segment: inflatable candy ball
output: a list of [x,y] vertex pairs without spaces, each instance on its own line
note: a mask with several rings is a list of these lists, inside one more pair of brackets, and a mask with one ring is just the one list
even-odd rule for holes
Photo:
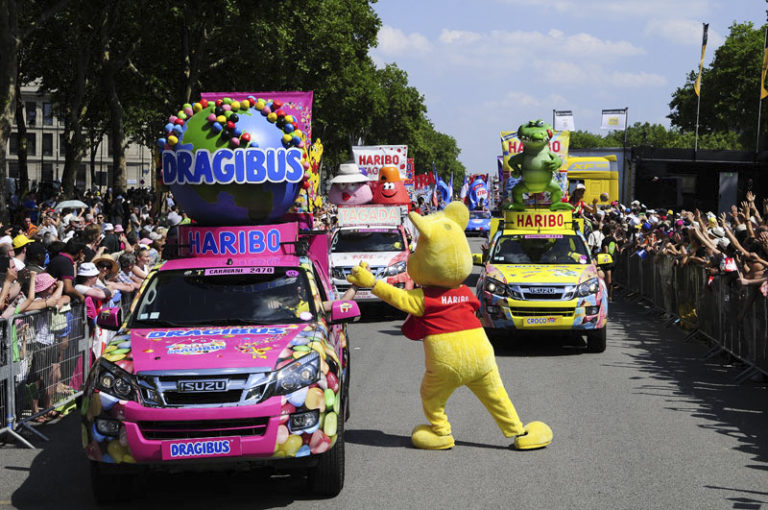
[[305,179],[305,164],[308,160],[305,140],[295,138],[295,130],[288,131],[268,119],[249,101],[236,102],[229,101],[211,102],[204,107],[199,103],[189,111],[183,125],[174,125],[172,135],[166,133],[167,144],[162,154],[162,181],[171,190],[178,205],[195,221],[208,225],[230,225],[268,223],[279,219],[293,206]]

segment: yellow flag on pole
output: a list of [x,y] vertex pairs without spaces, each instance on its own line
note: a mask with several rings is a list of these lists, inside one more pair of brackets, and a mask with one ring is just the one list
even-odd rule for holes
[[701,55],[698,74],[694,86],[694,90],[697,96],[700,96],[700,92],[701,78],[707,42],[708,34],[708,24],[704,22],[703,27],[703,35],[702,44]]

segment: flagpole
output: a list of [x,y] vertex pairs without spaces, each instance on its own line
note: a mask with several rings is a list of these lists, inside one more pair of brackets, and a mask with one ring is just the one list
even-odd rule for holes
[[[699,121],[700,103],[701,101],[700,94],[697,94],[697,110],[696,115],[695,138],[695,146],[694,151],[697,152],[698,143],[699,127]],[[759,124],[759,119],[758,122]]]
[[[758,113],[756,141],[756,153],[759,153],[760,143],[760,135],[761,113],[763,94],[762,92],[764,85],[765,68],[762,69],[763,77],[761,83],[761,92],[759,96]],[[765,31],[764,54],[763,59],[763,63],[765,63],[765,56],[766,48],[768,48],[768,25]],[[768,19],[768,11],[766,11],[767,17]]]
[[697,106],[695,132],[695,142],[694,153],[696,153],[698,148],[698,138],[700,122],[700,88],[703,71],[703,66],[708,36],[708,23],[703,23],[702,47],[698,73],[696,80],[694,83],[694,91],[697,96]]
[[756,146],[756,153],[759,153],[760,131],[761,116],[762,96],[759,100],[758,112],[757,125]]
[[622,156],[622,172],[624,175],[624,180],[625,184],[628,181],[627,176],[627,157],[626,153],[627,139],[628,113],[628,107],[625,107],[625,124],[623,145]]

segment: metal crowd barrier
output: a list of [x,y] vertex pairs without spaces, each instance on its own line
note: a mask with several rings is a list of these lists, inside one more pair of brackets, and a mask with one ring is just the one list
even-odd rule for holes
[[625,252],[616,255],[613,281],[629,291],[637,294],[663,312],[674,322],[695,334],[703,335],[713,343],[711,356],[724,350],[744,363],[747,367],[736,379],[742,381],[760,371],[768,376],[768,300],[760,292],[758,286],[741,287],[736,272],[711,276],[703,267],[695,265],[677,266],[671,258],[647,256],[643,258],[637,254]]
[[28,447],[34,447],[17,432],[23,427],[45,441],[49,439],[32,425],[41,418],[54,412],[62,414],[72,407],[76,398],[81,395],[91,362],[90,337],[83,303],[79,303],[59,312],[49,309],[16,315],[7,320],[0,320],[0,406],[4,420],[0,435],[9,434]]

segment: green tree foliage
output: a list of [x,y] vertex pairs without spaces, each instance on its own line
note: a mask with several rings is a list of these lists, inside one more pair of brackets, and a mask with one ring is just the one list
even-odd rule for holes
[[64,121],[65,160],[62,181],[65,194],[70,195],[74,189],[75,179],[86,149],[86,137],[82,134],[87,128],[85,119],[99,89],[97,66],[99,44],[98,33],[99,11],[85,0],[72,0],[43,23],[31,35],[28,41],[29,54],[27,72],[27,78],[41,80],[43,90],[50,91],[57,117]]
[[457,160],[460,151],[453,137],[436,131],[428,117],[424,99],[417,89],[408,84],[407,73],[395,65],[391,64],[375,72],[374,95],[374,103],[370,111],[369,124],[362,140],[365,145],[392,144],[408,144],[409,156],[414,159],[417,173],[431,172],[433,162],[439,175],[447,181],[453,172],[455,183],[463,178],[466,168]]
[[[753,149],[755,144],[765,27],[755,28],[752,23],[733,23],[726,41],[716,51],[711,65],[704,68],[702,73],[699,130],[700,142],[709,134],[720,133],[710,142],[717,145],[717,141],[732,141],[733,137],[723,133],[736,133],[742,147]],[[669,107],[671,124],[685,132],[695,132],[697,103],[698,99],[693,90],[693,84],[696,78],[696,70],[687,74],[685,84],[674,92]],[[763,115],[760,132],[765,132],[768,121],[767,115]]]
[[601,148],[608,147],[607,142],[604,136],[586,131],[577,130],[571,132],[570,135],[569,148],[580,149]]
[[[678,128],[667,129],[663,125],[637,122],[632,126],[628,127],[627,132],[626,147],[647,146],[661,148],[679,148],[692,149],[695,144],[695,133],[684,131]],[[570,149],[615,148],[624,146],[624,130],[611,132],[606,135],[600,135],[582,131],[573,131],[570,136]],[[699,135],[698,145],[699,149],[710,150],[743,150],[743,145],[740,140],[740,135],[734,131],[714,131]]]
[[[407,144],[420,169],[430,169],[433,160],[442,175],[463,176],[463,167],[456,160],[459,150],[453,137],[437,132],[428,118],[422,95],[408,84],[407,75],[393,65],[377,70],[367,52],[375,45],[381,22],[372,7],[375,0],[306,0],[302,2],[277,2],[273,0],[187,0],[182,3],[160,3],[143,0],[130,2],[70,0],[57,3],[58,11],[32,35],[29,78],[40,78],[57,105],[57,115],[65,121],[66,146],[64,188],[70,194],[81,161],[93,149],[99,133],[110,132],[116,172],[112,185],[119,190],[126,184],[120,170],[124,164],[123,148],[130,139],[154,148],[168,118],[186,102],[193,102],[203,92],[222,91],[314,90],[313,137],[323,139],[325,170],[333,170],[350,156],[350,148],[361,138],[365,144]],[[8,143],[0,132],[0,151]],[[5,88],[10,79],[0,73]]]

